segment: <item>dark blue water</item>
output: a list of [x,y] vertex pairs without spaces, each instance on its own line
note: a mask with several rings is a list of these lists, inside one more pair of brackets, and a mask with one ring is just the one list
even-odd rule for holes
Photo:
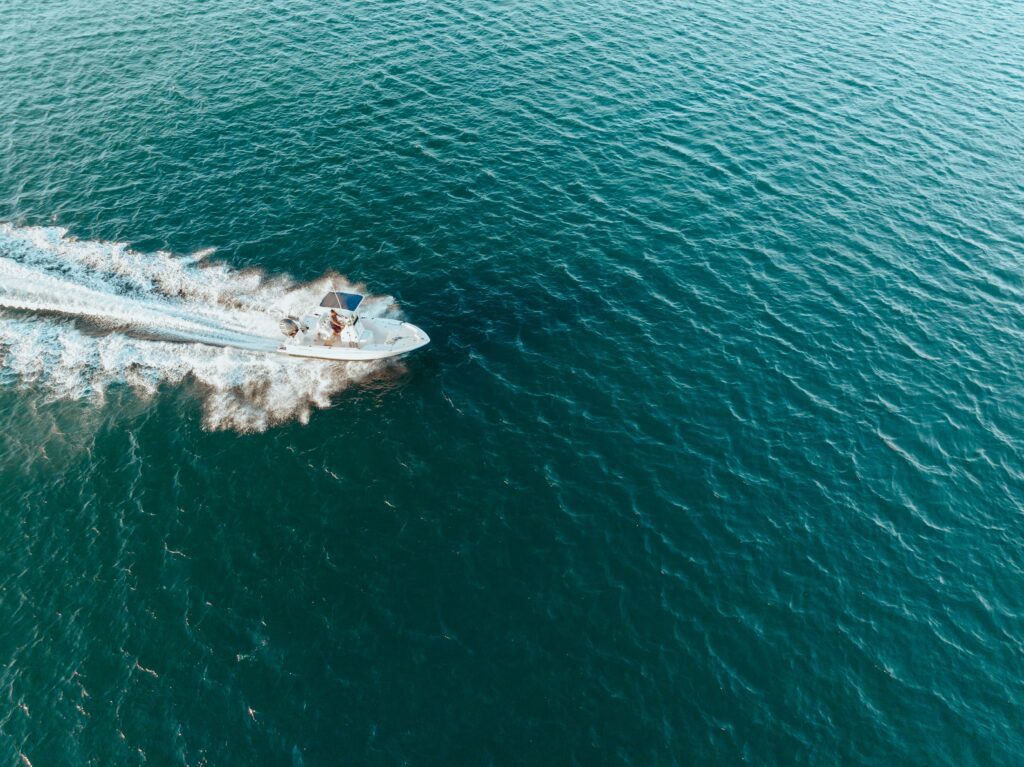
[[[1017,3],[560,3],[64,2],[0,1],[0,736],[0,761],[22,765],[1015,764],[1024,759],[1024,557],[1024,387],[1024,278],[1024,26]],[[370,295],[374,313],[409,319],[431,334],[432,345],[399,363],[325,366],[239,349],[238,334],[273,335],[274,312],[352,284]]]

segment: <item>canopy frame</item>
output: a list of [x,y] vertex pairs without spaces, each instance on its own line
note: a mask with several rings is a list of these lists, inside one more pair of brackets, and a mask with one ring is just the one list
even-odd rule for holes
[[320,303],[320,307],[333,309],[337,309],[354,312],[363,301],[364,296],[359,294],[343,292],[344,291],[330,291]]

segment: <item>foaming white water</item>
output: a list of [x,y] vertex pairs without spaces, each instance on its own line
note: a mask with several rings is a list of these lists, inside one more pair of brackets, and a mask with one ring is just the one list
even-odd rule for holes
[[[69,239],[60,228],[20,227],[0,223],[0,367],[21,382],[38,388],[55,398],[102,400],[108,386],[121,384],[150,395],[162,385],[194,381],[203,395],[204,423],[210,429],[262,430],[293,418],[306,422],[314,409],[328,406],[331,396],[382,367],[384,363],[335,364],[289,358],[271,353],[280,341],[276,312],[298,313],[317,303],[330,287],[352,287],[339,278],[330,276],[301,286],[284,277],[270,279],[256,271],[234,271],[223,264],[207,264],[208,251],[181,258],[164,252],[137,253],[120,244]],[[391,298],[371,297],[363,305],[366,314],[380,316],[394,310]]]

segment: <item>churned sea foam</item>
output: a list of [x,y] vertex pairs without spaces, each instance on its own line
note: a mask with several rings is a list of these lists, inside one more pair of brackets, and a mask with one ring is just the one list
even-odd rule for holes
[[[62,228],[0,226],[0,368],[16,380],[60,399],[90,398],[102,404],[108,387],[122,384],[148,396],[162,386],[193,382],[202,394],[205,427],[257,432],[290,420],[308,421],[313,409],[326,407],[337,392],[383,368],[386,363],[331,363],[294,359],[273,353],[280,339],[277,327],[279,312],[297,313],[317,303],[329,288],[354,288],[341,277],[329,276],[301,285],[284,276],[271,278],[255,270],[237,271],[222,263],[208,262],[209,250],[183,257],[164,252],[140,253],[118,243],[70,239]],[[364,314],[371,316],[396,315],[392,298],[378,295],[364,301]]]

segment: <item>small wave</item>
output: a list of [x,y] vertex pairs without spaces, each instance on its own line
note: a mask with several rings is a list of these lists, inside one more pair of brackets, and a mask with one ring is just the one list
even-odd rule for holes
[[[0,370],[20,383],[37,387],[53,398],[102,400],[110,385],[128,385],[141,394],[154,394],[160,386],[194,382],[203,394],[204,424],[207,428],[258,432],[292,419],[307,422],[313,410],[326,407],[337,393],[380,370],[387,363],[322,363],[271,354],[281,339],[276,324],[280,312],[298,313],[316,304],[330,288],[360,289],[332,274],[303,285],[283,276],[271,278],[255,270],[238,271],[220,263],[208,262],[209,250],[187,256],[136,252],[120,243],[74,240],[61,228],[0,226]],[[390,296],[371,296],[364,302],[363,312],[371,317],[398,313]]]

